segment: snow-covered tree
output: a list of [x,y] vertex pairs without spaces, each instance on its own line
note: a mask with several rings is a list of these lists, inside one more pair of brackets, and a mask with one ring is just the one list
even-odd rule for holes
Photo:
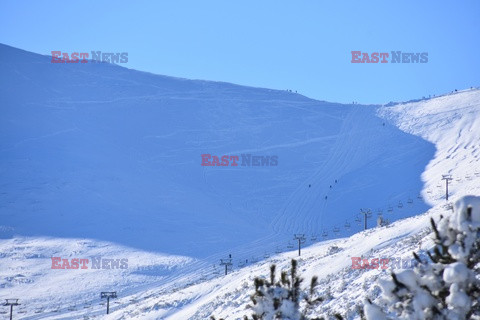
[[[298,274],[297,269],[297,261],[292,259],[290,274],[283,270],[279,280],[276,279],[276,265],[270,266],[270,275],[269,279],[255,277],[254,283],[255,287],[255,291],[251,298],[253,305],[248,306],[253,312],[250,318],[244,315],[244,320],[276,320],[280,319],[285,320],[321,320],[326,318],[316,316],[315,307],[325,299],[317,295],[316,288],[318,284],[317,277],[312,278],[308,292],[303,291],[300,286],[303,280]],[[340,320],[344,318],[338,314],[334,314],[334,318]],[[215,320],[215,316],[210,319]]]
[[392,274],[392,280],[384,280],[379,282],[383,293],[379,303],[385,307],[385,312],[369,300],[365,301],[365,316],[369,320],[387,319],[386,315],[390,315],[400,319],[446,319],[451,320],[480,319],[480,197],[466,196],[455,203],[453,215],[442,216],[437,224],[431,219],[432,231],[435,246],[428,254],[429,259],[420,259],[419,255],[413,254],[415,258],[419,263],[414,269]]
[[[254,305],[250,306],[253,311],[252,318],[255,320],[272,320],[276,319],[293,320],[301,320],[308,319],[306,314],[310,308],[324,299],[315,296],[315,288],[317,284],[317,277],[312,278],[310,286],[310,290],[308,294],[304,294],[300,287],[303,280],[298,274],[297,269],[297,261],[293,259],[291,265],[290,276],[286,271],[282,271],[279,281],[276,280],[276,268],[274,264],[270,268],[270,279],[256,278],[254,282],[255,286],[255,293],[250,297]],[[307,306],[302,312],[300,309],[300,299],[305,299]]]

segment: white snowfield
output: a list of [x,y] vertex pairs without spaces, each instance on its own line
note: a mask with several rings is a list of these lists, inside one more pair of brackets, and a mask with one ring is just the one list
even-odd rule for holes
[[423,194],[427,202],[432,205],[437,204],[439,199],[435,192],[440,182],[438,178],[445,174],[452,174],[453,180],[449,186],[451,191],[458,197],[470,194],[478,187],[478,179],[480,175],[479,161],[480,155],[480,102],[478,90],[466,90],[460,92],[414,103],[408,103],[380,109],[379,114],[384,117],[389,119],[402,130],[420,137],[435,144],[437,150],[434,158],[430,162],[422,175],[424,186]]
[[[431,245],[427,231],[430,217],[447,214],[443,174],[451,174],[450,195],[452,201],[465,194],[478,195],[479,164],[480,90],[472,89],[421,101],[388,106],[345,105],[313,100],[291,92],[237,86],[230,84],[163,77],[105,64],[67,65],[51,64],[49,58],[0,45],[0,111],[0,270],[0,299],[19,298],[21,305],[14,308],[15,319],[208,319],[210,315],[234,320],[251,313],[246,309],[256,276],[267,275],[272,262],[284,270],[297,255],[293,234],[300,233],[307,237],[299,263],[306,286],[313,275],[320,276],[320,291],[331,297],[317,309],[323,314],[339,312],[355,319],[357,306],[368,295],[375,297],[374,280],[389,273],[383,270],[352,270],[352,257],[411,257],[411,250],[428,249]],[[278,156],[278,166],[201,167],[201,154],[240,155]],[[52,269],[52,257],[89,260],[88,269]],[[128,260],[127,268],[107,268],[115,263],[108,259],[104,268],[92,268],[92,258]],[[119,297],[110,301],[111,315],[105,315],[106,301],[100,299],[100,291],[116,291]],[[219,261],[232,254],[233,267],[225,277]],[[368,220],[369,230],[363,232],[360,208],[374,212]],[[395,224],[374,229],[378,213]],[[7,314],[8,308],[0,307],[0,313]]]
[[[393,122],[401,129],[421,137],[435,144],[437,151],[422,175],[425,187],[422,193],[433,207],[424,214],[398,221],[390,226],[372,229],[347,238],[319,243],[304,249],[299,260],[306,287],[314,274],[321,280],[320,291],[331,297],[317,308],[319,315],[332,315],[336,312],[353,319],[359,319],[356,313],[356,305],[362,305],[365,297],[375,297],[375,280],[379,277],[388,278],[391,268],[385,270],[353,270],[351,257],[382,258],[400,257],[408,263],[412,258],[412,251],[423,252],[433,246],[429,230],[431,216],[437,221],[441,214],[450,214],[450,209],[445,208],[445,196],[437,191],[439,184],[444,191],[442,174],[451,174],[453,178],[449,194],[451,202],[465,195],[480,195],[480,166],[478,155],[480,148],[480,91],[475,89],[460,92],[418,102],[400,104],[390,107],[383,107],[378,110],[379,115]],[[269,258],[254,266],[245,268],[233,274],[186,288],[168,296],[162,295],[154,300],[156,304],[150,312],[148,308],[137,318],[142,319],[156,319],[164,317],[168,319],[207,319],[211,314],[228,319],[239,319],[244,315],[250,315],[249,310],[245,308],[253,291],[253,280],[257,275],[268,277],[270,264],[275,263],[279,269],[288,270],[291,258],[297,258],[297,253],[293,251]],[[192,301],[175,313],[161,311],[161,306],[169,301],[184,301],[190,295]],[[138,308],[132,308],[131,314],[135,314]]]

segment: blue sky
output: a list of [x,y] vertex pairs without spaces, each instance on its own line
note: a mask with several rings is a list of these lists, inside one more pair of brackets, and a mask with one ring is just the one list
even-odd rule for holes
[[[190,1],[179,0],[175,1],[95,1],[69,2],[47,1],[0,1],[0,42],[36,53],[47,54],[55,50],[66,52],[89,52],[93,50],[108,52],[128,52],[129,61],[125,67],[166,75],[196,79],[223,81],[252,86],[294,90],[313,98],[338,102],[381,103],[417,98],[480,85],[480,1],[403,1],[399,2],[367,1]],[[428,52],[428,64],[351,64],[351,53],[354,49],[364,52]]]

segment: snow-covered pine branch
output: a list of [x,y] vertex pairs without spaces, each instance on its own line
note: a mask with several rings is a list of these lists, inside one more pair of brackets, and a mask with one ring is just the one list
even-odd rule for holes
[[452,215],[442,216],[438,222],[431,220],[435,247],[428,253],[429,261],[420,259],[418,254],[413,253],[419,264],[415,269],[392,274],[392,280],[380,280],[380,286],[383,292],[379,302],[380,307],[367,300],[364,309],[367,320],[378,320],[391,318],[400,319],[446,319],[451,320],[480,319],[480,208],[480,197],[467,196],[456,201]]

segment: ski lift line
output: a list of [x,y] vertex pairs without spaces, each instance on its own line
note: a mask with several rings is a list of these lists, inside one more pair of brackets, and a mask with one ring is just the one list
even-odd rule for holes
[[[368,209],[360,209],[363,214],[367,213],[367,218],[371,218],[372,214],[373,214],[371,209],[367,208]],[[351,225],[347,218],[343,226],[345,230],[350,231]],[[341,230],[336,225],[332,230],[334,234],[338,236]],[[357,215],[354,220],[358,225],[361,225],[362,219]],[[401,208],[406,207],[401,199],[399,201],[396,207]],[[383,214],[383,209],[379,208],[377,211],[377,216],[382,218]],[[415,202],[412,197],[408,197],[405,203],[412,204]],[[391,213],[394,211],[393,206],[390,205],[386,210]],[[328,232],[324,232],[320,235],[324,239],[328,237]],[[415,197],[423,200],[423,195],[419,194]],[[315,237],[317,236],[312,236],[310,240],[314,241],[319,238]],[[325,202],[323,208],[325,208],[326,206]],[[319,215],[322,221],[322,215]],[[322,210],[323,213],[326,210]],[[320,225],[324,225],[321,222]]]

